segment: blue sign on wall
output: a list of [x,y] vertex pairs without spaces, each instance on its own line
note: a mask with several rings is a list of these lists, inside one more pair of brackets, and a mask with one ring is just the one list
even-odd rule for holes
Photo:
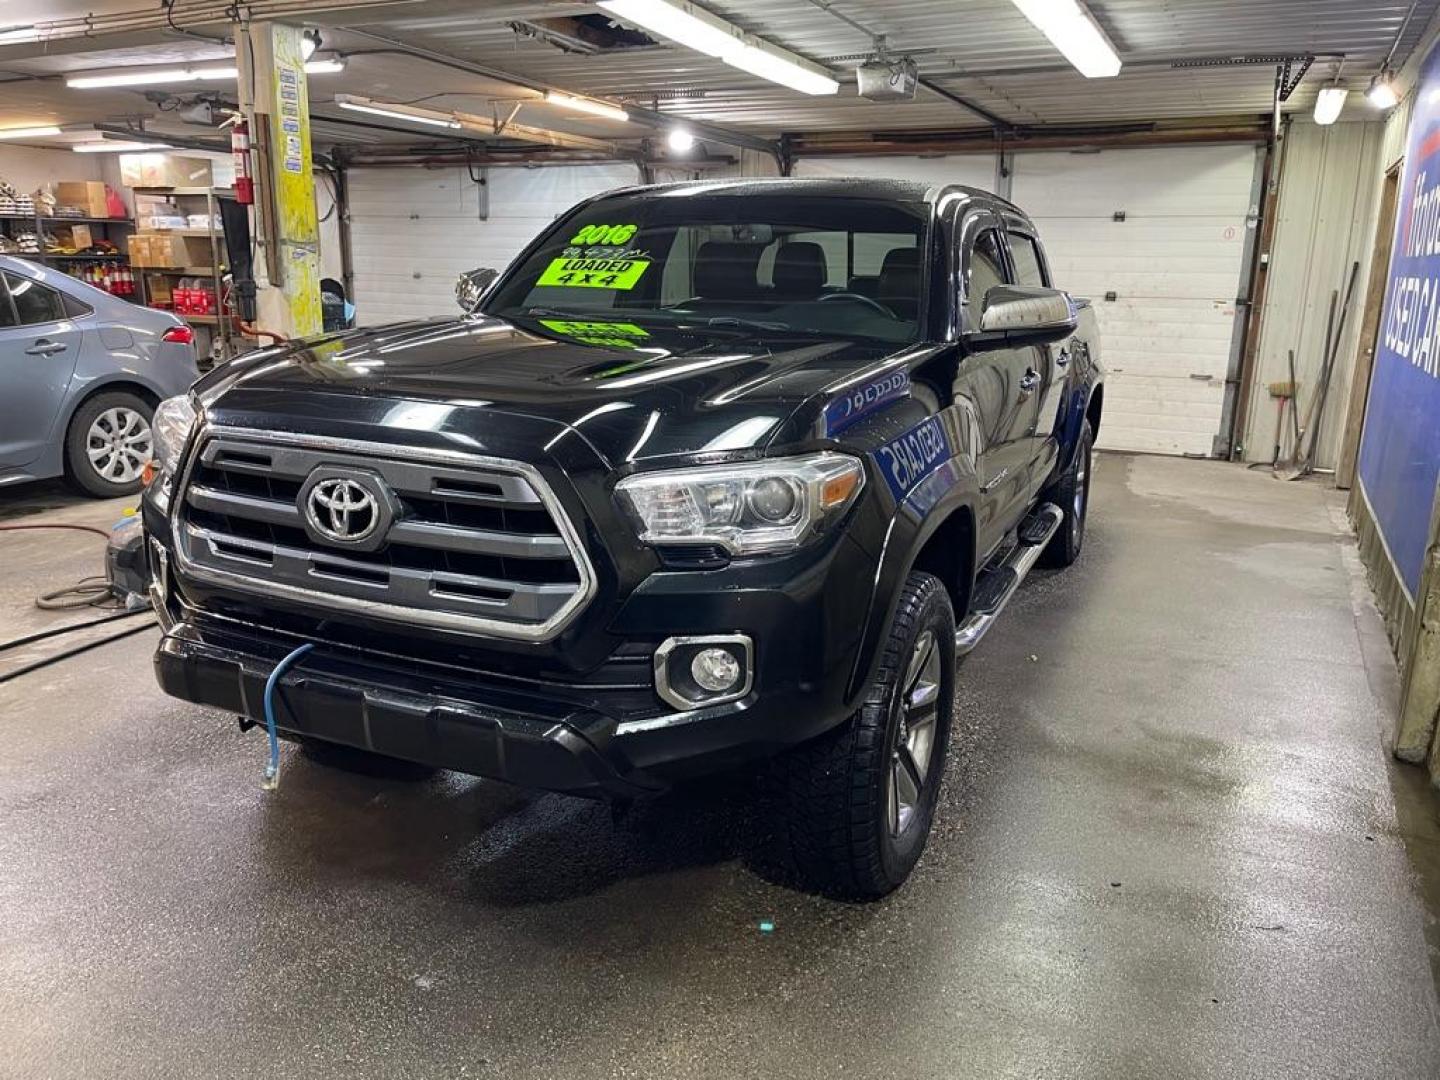
[[1427,57],[1417,88],[1407,143],[1393,249],[1359,460],[1360,481],[1392,557],[1412,599],[1418,592],[1440,462],[1440,48]]

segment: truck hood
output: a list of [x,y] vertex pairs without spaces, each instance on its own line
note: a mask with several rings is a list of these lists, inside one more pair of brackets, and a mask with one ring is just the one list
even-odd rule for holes
[[750,330],[705,331],[661,329],[617,321],[507,320],[487,317],[403,324],[312,339],[245,354],[202,379],[195,390],[214,418],[237,424],[273,421],[300,430],[309,416],[321,423],[338,419],[415,430],[418,425],[442,438],[448,427],[470,435],[487,411],[523,415],[577,431],[610,466],[659,457],[707,452],[744,452],[805,436],[786,425],[799,406],[819,390],[906,347]]

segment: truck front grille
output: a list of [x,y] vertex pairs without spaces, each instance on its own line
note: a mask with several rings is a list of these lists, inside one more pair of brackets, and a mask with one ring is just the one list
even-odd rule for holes
[[320,437],[216,428],[205,432],[190,459],[173,509],[177,558],[182,575],[258,595],[303,600],[308,605],[427,627],[524,640],[545,640],[559,633],[593,596],[595,576],[577,534],[552,491],[533,466],[451,450],[416,449]]

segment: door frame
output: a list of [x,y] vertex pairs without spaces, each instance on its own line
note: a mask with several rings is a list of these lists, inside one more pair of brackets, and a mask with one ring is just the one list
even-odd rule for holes
[[1368,397],[1379,335],[1397,221],[1402,163],[1402,159],[1388,168],[1382,180],[1379,211],[1368,279],[1365,305],[1359,334],[1345,423],[1335,477],[1336,488],[1348,489],[1353,486],[1368,403]]

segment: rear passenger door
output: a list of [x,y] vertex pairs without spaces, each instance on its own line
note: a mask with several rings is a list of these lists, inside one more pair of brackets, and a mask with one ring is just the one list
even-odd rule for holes
[[[1067,370],[1070,357],[1068,340],[1054,344],[1031,347],[1031,367],[1039,376],[1039,386],[1034,395],[1036,417],[1035,426],[1031,434],[1035,473],[1032,486],[1037,489],[1047,480],[1058,459]],[[1032,287],[1049,287],[1050,278],[1041,243],[1029,230],[1009,223],[1007,227],[1008,246],[1016,285]]]
[[81,331],[68,316],[62,294],[24,275],[5,270],[0,276],[0,468],[21,468],[40,458],[54,436],[58,417],[80,353]]
[[[977,457],[981,502],[978,511],[977,531],[982,553],[988,554],[1021,519],[1029,504],[1038,375],[1035,369],[1032,348],[999,348],[973,352],[960,359],[952,394],[957,402],[971,405],[982,432]],[[988,212],[970,213],[956,230],[955,253],[962,285],[963,327],[979,328],[986,293],[995,286],[1012,283],[1006,255],[1002,221]]]

